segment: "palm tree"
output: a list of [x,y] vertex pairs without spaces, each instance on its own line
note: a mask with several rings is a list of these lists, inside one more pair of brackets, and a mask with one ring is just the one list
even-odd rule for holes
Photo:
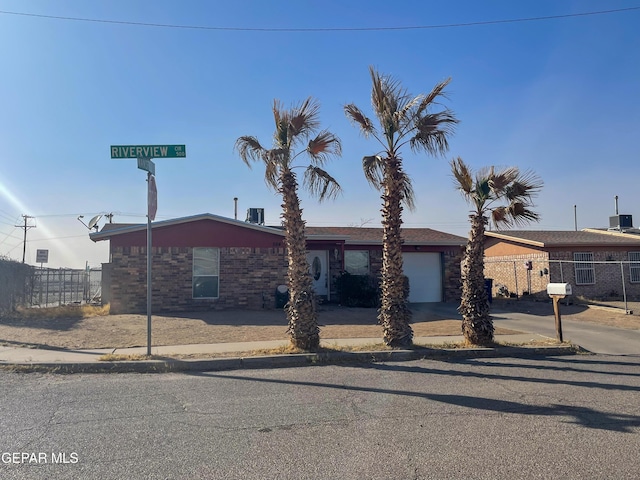
[[484,276],[484,251],[485,227],[491,221],[496,228],[515,226],[520,226],[540,219],[539,214],[531,210],[533,197],[537,195],[543,185],[542,180],[530,171],[522,173],[517,167],[507,167],[497,171],[493,166],[480,169],[474,177],[470,168],[459,157],[450,161],[456,187],[472,207],[470,216],[471,228],[461,267],[462,283],[462,293],[459,311],[463,317],[462,331],[467,343],[478,345],[492,345],[494,338],[494,326],[490,315]]
[[451,110],[432,111],[440,98],[445,96],[444,91],[451,79],[440,82],[427,95],[410,96],[399,82],[390,77],[380,75],[374,68],[370,67],[372,86],[371,100],[374,113],[379,122],[379,129],[354,103],[344,106],[345,113],[354,125],[358,126],[365,137],[372,136],[382,147],[378,154],[363,157],[363,169],[366,178],[371,185],[382,192],[383,256],[381,274],[381,303],[378,319],[383,328],[385,343],[392,347],[404,347],[412,344],[413,332],[410,325],[411,315],[404,292],[404,284],[401,229],[403,204],[410,209],[414,209],[414,195],[410,177],[403,171],[401,150],[408,143],[413,151],[424,151],[429,154],[444,154],[448,149],[448,139],[457,120]]
[[[287,278],[289,293],[289,301],[285,307],[288,320],[288,333],[293,346],[305,350],[316,350],[319,346],[319,331],[315,298],[312,289],[312,281],[306,257],[305,223],[302,218],[295,168],[304,168],[303,185],[320,200],[334,197],[341,191],[338,182],[321,167],[332,156],[341,155],[341,142],[336,136],[325,130],[319,131],[319,103],[310,98],[286,111],[276,99],[273,105],[275,128],[273,149],[266,149],[254,136],[243,136],[237,139],[235,147],[243,161],[251,168],[251,162],[263,162],[265,167],[265,182],[282,196],[283,218],[288,263]],[[306,167],[294,165],[295,160],[304,153],[308,155],[310,162]],[[296,153],[297,147],[303,147]]]

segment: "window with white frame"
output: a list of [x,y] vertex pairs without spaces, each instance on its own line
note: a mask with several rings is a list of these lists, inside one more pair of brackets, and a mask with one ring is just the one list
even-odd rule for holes
[[595,284],[595,273],[593,261],[593,253],[589,252],[577,252],[573,254],[574,258],[575,278],[577,285],[582,285]]
[[207,248],[197,247],[193,249],[193,269],[192,290],[193,298],[218,298],[219,294],[219,248]]
[[344,252],[345,256],[345,271],[350,274],[355,275],[369,275],[369,250],[347,250]]
[[630,281],[635,283],[640,281],[640,252],[628,252],[628,255],[630,263],[629,265],[630,269]]

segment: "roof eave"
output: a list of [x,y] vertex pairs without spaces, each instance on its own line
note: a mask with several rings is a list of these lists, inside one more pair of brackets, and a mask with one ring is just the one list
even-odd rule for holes
[[548,245],[543,242],[541,242],[503,234],[493,231],[486,231],[485,236],[491,237],[503,240],[511,241],[511,242],[524,244],[543,248]]
[[[228,218],[208,213],[191,216],[151,223],[152,229],[198,221],[207,219],[241,227],[255,230],[280,236],[285,236],[285,232],[279,229]],[[95,242],[108,239],[113,236],[147,230],[147,224],[139,224],[131,226],[109,230],[105,232],[97,232],[89,235],[90,239]]]

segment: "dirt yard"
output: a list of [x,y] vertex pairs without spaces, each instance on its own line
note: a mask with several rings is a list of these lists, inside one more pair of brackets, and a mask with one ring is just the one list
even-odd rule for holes
[[[0,319],[0,344],[39,347],[57,347],[74,349],[119,348],[146,345],[147,325],[147,315],[109,315],[86,318],[67,318],[57,319],[35,318],[31,319],[7,318]],[[269,310],[265,311],[212,311],[168,316],[154,315],[152,323],[153,345],[204,344],[286,339],[286,318],[282,311]],[[326,339],[349,338],[381,338],[382,332],[377,324],[375,309],[347,308],[325,304],[320,310],[321,337]],[[632,329],[640,329],[640,316],[625,315],[624,311],[598,308],[589,308],[579,305],[563,306],[561,308],[563,319],[591,322]],[[414,312],[412,327],[416,336],[460,335],[460,321],[419,310]],[[493,308],[497,311],[516,311],[553,318],[553,308],[551,304],[542,302],[496,301]],[[496,329],[496,334],[518,333],[502,329]]]

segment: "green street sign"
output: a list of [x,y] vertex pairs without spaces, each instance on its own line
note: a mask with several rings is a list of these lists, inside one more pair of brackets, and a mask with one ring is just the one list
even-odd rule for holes
[[155,175],[155,163],[148,158],[141,157],[143,158],[137,158],[138,168],[144,170],[148,172],[152,175]]
[[110,147],[111,151],[111,159],[118,159],[145,158],[186,158],[186,149],[185,145],[149,145],[127,146],[117,145]]

